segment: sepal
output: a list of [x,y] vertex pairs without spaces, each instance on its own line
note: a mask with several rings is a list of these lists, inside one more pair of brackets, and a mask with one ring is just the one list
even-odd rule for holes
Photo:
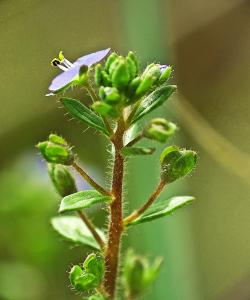
[[54,134],[52,134],[47,141],[41,142],[37,144],[37,147],[40,151],[42,155],[47,162],[52,163],[66,165],[70,165],[73,163],[74,159],[74,155],[71,149],[63,138]]
[[172,182],[178,179],[187,175],[193,171],[196,165],[197,161],[197,153],[191,150],[181,149],[177,146],[168,146],[162,153],[160,158],[161,166],[161,176],[164,181],[168,182]]
[[53,183],[56,189],[60,196],[64,197],[76,192],[77,191],[74,178],[65,166],[58,164],[48,164],[48,172]]
[[148,125],[144,130],[143,133],[144,137],[148,138],[149,139],[158,141],[162,143],[164,143],[171,137],[172,137],[177,129],[177,127],[174,123],[170,122],[163,118],[155,118],[150,121]]
[[100,254],[92,253],[85,260],[82,266],[82,268],[78,265],[76,265],[72,267],[70,272],[70,276],[69,276],[71,284],[77,291],[84,292],[95,289],[96,288],[101,284],[104,273],[104,260],[103,258]]
[[152,284],[156,279],[159,273],[162,262],[162,258],[157,258],[154,263],[150,264],[147,258],[136,255],[131,248],[127,253],[125,260],[124,267],[124,272],[123,276],[126,293],[127,297],[134,298],[141,296]]

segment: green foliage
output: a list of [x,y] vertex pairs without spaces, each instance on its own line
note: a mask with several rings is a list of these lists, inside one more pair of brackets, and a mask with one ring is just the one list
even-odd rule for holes
[[[77,244],[87,245],[96,249],[100,249],[100,246],[98,244],[90,231],[80,218],[72,216],[65,216],[61,217],[56,217],[52,218],[51,223],[55,231],[59,233],[61,236],[65,238],[65,239]],[[100,235],[104,238],[104,234],[98,229],[96,229]]]
[[[167,184],[187,175],[195,168],[197,155],[194,151],[182,149],[176,146],[169,146],[162,153],[160,158],[161,170],[161,177],[156,189],[142,206],[123,219],[123,186],[124,164],[131,156],[148,155],[153,154],[156,149],[149,146],[138,147],[133,145],[144,139],[165,143],[176,133],[177,125],[162,118],[154,118],[144,127],[140,121],[166,102],[176,90],[176,86],[167,84],[172,74],[172,67],[155,63],[148,64],[144,70],[140,71],[138,59],[132,51],[126,57],[113,53],[109,54],[110,49],[106,49],[81,57],[73,65],[61,54],[52,64],[60,67],[65,71],[53,80],[49,88],[52,94],[69,91],[68,86],[85,87],[94,102],[88,107],[78,100],[67,97],[62,97],[61,102],[65,109],[72,117],[104,135],[112,145],[112,152],[114,163],[111,188],[107,189],[101,186],[82,169],[77,163],[75,157],[67,143],[62,137],[52,134],[47,141],[37,144],[40,152],[49,164],[49,174],[56,189],[62,197],[59,212],[75,212],[81,217],[71,216],[64,216],[52,218],[52,226],[62,237],[76,244],[86,245],[99,250],[101,253],[92,253],[87,257],[82,265],[74,265],[70,272],[70,281],[73,288],[77,291],[87,294],[89,300],[115,300],[115,293],[119,262],[119,252],[121,239],[125,230],[133,225],[139,224],[172,214],[176,210],[193,201],[194,197],[188,196],[176,197],[155,201]],[[139,298],[155,280],[160,270],[161,260],[157,260],[151,265],[145,257],[136,256],[133,251],[129,251],[124,262],[124,269],[122,274],[125,291],[124,295],[126,300]],[[96,204],[104,204],[109,207],[108,238],[98,229],[94,225],[82,209],[89,208]],[[95,190],[77,191],[73,177],[64,165],[71,165]],[[99,63],[108,55],[106,63]]]
[[79,211],[77,210],[88,208],[95,204],[107,202],[111,200],[111,197],[103,195],[97,191],[93,190],[86,190],[78,192],[67,196],[62,199],[59,210],[60,213],[70,211]]
[[96,288],[101,284],[104,273],[104,260],[101,254],[92,253],[86,258],[82,266],[76,265],[71,268],[70,275],[69,274],[71,284],[73,288],[74,288],[78,291],[83,292],[90,291]]
[[162,259],[158,258],[153,264],[150,264],[146,257],[141,257],[135,254],[133,250],[129,249],[127,253],[125,258],[123,276],[123,280],[125,287],[125,289],[128,299],[132,299],[136,298],[144,293],[153,283],[159,275],[160,269],[162,263]]
[[131,121],[131,125],[132,124],[138,121],[152,111],[162,105],[165,101],[169,99],[169,98],[175,90],[176,92],[176,86],[172,85],[167,85],[169,86],[163,86],[159,88],[154,91],[140,102],[138,108],[135,113]]
[[53,183],[57,192],[58,192],[60,196],[64,197],[71,194],[76,192],[76,187],[74,179],[66,167],[62,165],[58,164],[48,164],[48,170],[51,180]]
[[169,199],[161,200],[154,203],[146,212],[136,219],[127,225],[130,225],[128,226],[140,224],[146,222],[147,222],[163,217],[170,215],[178,209],[184,206],[185,205],[190,203],[194,201],[194,197],[190,196],[180,196],[176,197],[173,197]]
[[167,182],[172,182],[178,179],[187,175],[191,172],[192,172],[196,165],[197,160],[197,156],[196,152],[190,150],[182,149],[181,149],[177,146],[168,146],[162,153],[160,158],[161,164],[161,173],[162,179],[166,181]]
[[60,99],[62,103],[65,108],[70,114],[72,116],[78,120],[95,129],[105,134],[106,135],[108,135],[108,132],[101,118],[97,115],[91,110],[89,109],[79,101],[74,99],[64,97]]

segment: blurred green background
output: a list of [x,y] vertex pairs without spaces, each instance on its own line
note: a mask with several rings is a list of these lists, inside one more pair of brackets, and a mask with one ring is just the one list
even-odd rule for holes
[[[102,182],[107,169],[105,165],[106,154],[104,140],[74,121],[70,121],[54,99],[44,97],[48,84],[57,71],[50,67],[50,61],[61,49],[72,60],[84,54],[110,46],[124,55],[129,50],[135,50],[144,64],[152,61],[173,64],[175,68],[175,80],[179,87],[179,96],[154,115],[164,116],[178,123],[181,128],[177,142],[186,147],[191,147],[199,152],[199,165],[194,175],[173,185],[165,194],[193,194],[197,199],[196,203],[172,217],[134,228],[124,245],[133,245],[137,252],[154,257],[161,254],[166,259],[159,279],[154,286],[142,299],[149,300],[250,300],[250,294],[250,131],[250,109],[249,105],[250,89],[250,1],[160,0],[126,0],[94,1],[0,0],[0,97],[1,101],[0,120],[0,300],[26,300],[79,299],[68,287],[67,272],[71,264],[81,262],[89,249],[75,248],[60,239],[50,228],[49,219],[56,214],[59,200],[50,184],[45,168],[34,148],[34,144],[47,137],[50,131],[60,133],[75,147],[85,168]],[[158,177],[158,151],[153,157],[134,160],[128,166],[127,194],[129,202],[127,210],[137,207],[153,189]],[[96,224],[102,225],[103,217],[95,209],[89,212]]]

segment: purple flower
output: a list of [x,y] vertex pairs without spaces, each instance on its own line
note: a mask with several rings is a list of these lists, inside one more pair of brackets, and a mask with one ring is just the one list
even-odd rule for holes
[[160,65],[160,69],[161,75],[163,73],[168,66],[166,65]]
[[69,62],[63,55],[61,51],[59,54],[59,58],[57,58],[52,61],[52,65],[55,66],[59,67],[63,72],[54,78],[52,82],[49,87],[49,89],[50,93],[47,95],[53,95],[53,93],[64,88],[64,87],[69,86],[78,78],[81,67],[85,66],[89,67],[94,64],[102,60],[109,53],[110,49],[111,48],[107,48],[107,49],[102,50],[83,56],[78,59],[73,63]]

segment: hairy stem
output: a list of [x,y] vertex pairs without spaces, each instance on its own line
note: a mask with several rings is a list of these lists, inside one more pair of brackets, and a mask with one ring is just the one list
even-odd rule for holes
[[122,200],[123,181],[124,169],[124,159],[120,153],[120,151],[123,146],[123,138],[125,127],[123,117],[118,121],[118,125],[113,139],[113,143],[115,148],[115,154],[113,170],[112,189],[112,194],[114,198],[113,202],[110,205],[110,217],[109,234],[108,245],[106,249],[105,258],[105,272],[104,285],[105,289],[109,296],[109,300],[114,299],[115,295],[118,270],[119,262],[120,242],[123,230],[123,223]]
[[75,162],[73,162],[72,166],[86,181],[93,187],[102,194],[106,195],[110,195],[110,192],[108,191],[93,180],[79,165]]
[[105,243],[101,237],[96,230],[90,219],[81,211],[77,211],[78,214],[92,234],[95,239],[100,246],[100,247],[103,251],[105,247]]
[[155,190],[151,195],[144,205],[140,208],[134,211],[132,214],[125,218],[123,222],[124,226],[128,225],[128,224],[136,219],[144,213],[152,204],[157,198],[162,191],[166,185],[166,182],[162,180],[161,180]]

